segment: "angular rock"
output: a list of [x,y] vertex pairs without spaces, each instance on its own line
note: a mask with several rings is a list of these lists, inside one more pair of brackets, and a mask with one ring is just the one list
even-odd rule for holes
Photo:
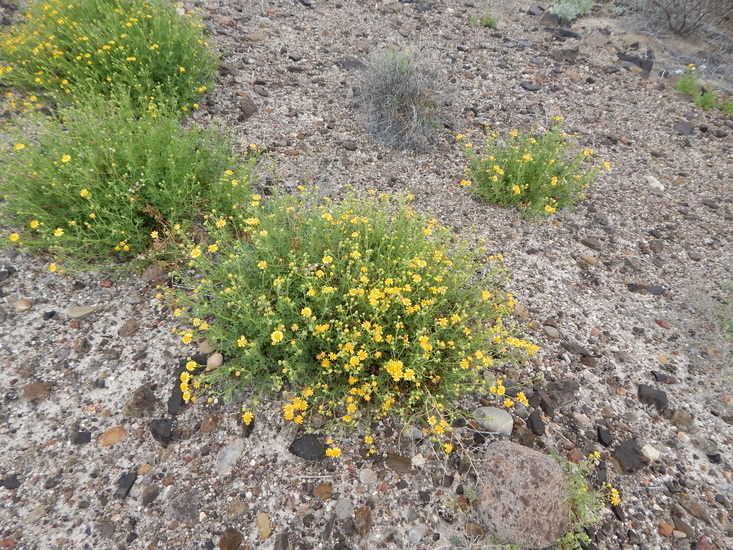
[[513,427],[513,420],[510,414],[505,410],[494,407],[480,407],[474,411],[474,417],[481,427],[487,431],[494,433],[500,433],[508,436],[511,435]]
[[394,471],[402,474],[406,474],[412,472],[412,462],[409,458],[394,454],[388,454],[385,461],[386,466]]
[[119,443],[126,439],[128,432],[124,427],[120,426],[116,426],[105,431],[102,435],[100,439],[100,445],[103,447],[111,446]]
[[281,531],[276,537],[274,543],[273,550],[289,550],[290,546],[289,541],[289,536],[288,531]]
[[593,237],[586,237],[580,241],[583,245],[594,250],[599,251],[602,249],[603,245],[601,241],[597,238]]
[[538,411],[533,411],[529,416],[527,420],[527,425],[535,436],[541,436],[545,434],[546,425],[545,424],[541,417],[541,413]]
[[370,506],[366,505],[356,510],[354,517],[354,523],[356,531],[360,536],[366,535],[370,530],[372,526],[372,511]]
[[148,506],[157,498],[160,493],[161,489],[158,485],[153,484],[148,486],[143,489],[141,500],[143,507]]
[[241,118],[245,120],[250,118],[255,115],[258,111],[258,107],[253,99],[249,97],[246,97],[241,100],[239,104],[239,108],[241,113]]
[[541,548],[552,546],[567,530],[569,523],[569,506],[567,502],[567,479],[557,462],[549,456],[509,441],[500,441],[489,446],[478,472],[479,486],[483,487],[478,513],[490,533],[505,542],[532,548]]
[[541,88],[541,86],[535,83],[531,82],[523,82],[519,85],[525,90],[530,91],[539,91]]
[[53,388],[52,383],[42,382],[33,382],[23,387],[22,394],[24,399],[34,405],[38,404],[45,400],[50,394]]
[[125,338],[133,336],[139,329],[139,322],[135,319],[128,319],[117,331],[118,336]]
[[215,463],[216,469],[219,475],[224,476],[228,475],[232,470],[244,451],[245,443],[244,439],[238,438],[220,449],[217,455]]
[[225,530],[220,540],[219,545],[219,550],[240,550],[241,545],[244,539],[243,534],[231,527],[225,528]]
[[660,411],[662,411],[668,407],[668,398],[666,392],[656,389],[651,386],[644,384],[640,384],[638,390],[638,398],[641,403],[649,405],[653,405]]
[[295,439],[288,448],[288,451],[292,454],[302,459],[312,461],[325,459],[326,447],[315,434],[307,434]]
[[66,312],[67,316],[72,319],[80,320],[86,318],[94,312],[96,308],[93,306],[74,306],[76,307],[69,308]]
[[174,519],[182,523],[191,523],[199,520],[199,509],[203,496],[202,492],[197,487],[190,490],[175,497],[170,503],[167,509],[168,514]]
[[605,428],[601,426],[597,426],[597,432],[598,440],[603,446],[608,447],[612,444],[613,439],[610,431]]
[[150,422],[149,427],[152,436],[157,441],[165,448],[166,448],[173,438],[172,427],[173,419],[162,418],[164,419],[156,419]]
[[619,445],[613,452],[612,455],[618,462],[623,474],[631,474],[646,465],[648,459],[643,454],[637,443],[633,440],[627,440]]
[[165,275],[165,271],[161,265],[155,264],[151,264],[146,267],[140,276],[144,281],[151,282]]
[[128,495],[137,478],[137,472],[131,472],[120,477],[117,482],[117,488],[114,494],[115,498],[125,499]]
[[[579,382],[572,378],[562,378],[548,383],[546,390],[552,400],[551,405],[555,408],[561,408],[574,403],[577,401],[576,395],[580,388]],[[543,405],[543,409],[550,417],[554,414]],[[536,393],[541,395],[541,391]]]
[[272,531],[271,524],[269,519],[265,513],[257,513],[257,523],[259,540],[266,540],[271,535]]
[[136,389],[122,408],[122,412],[127,416],[138,418],[142,418],[154,414],[157,400],[152,390],[148,386],[144,385]]
[[89,443],[91,440],[91,432],[85,431],[78,431],[71,434],[70,438],[70,442],[75,445],[79,445]]

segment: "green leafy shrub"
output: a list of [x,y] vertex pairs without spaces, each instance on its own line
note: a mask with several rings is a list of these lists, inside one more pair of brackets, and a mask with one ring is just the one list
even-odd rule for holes
[[700,87],[697,76],[697,67],[691,62],[684,70],[678,79],[675,85],[675,90],[688,95],[693,96],[699,93]]
[[593,6],[593,0],[560,0],[560,2],[552,6],[551,12],[555,14],[561,19],[568,21],[574,21],[579,16],[587,15],[591,10]]
[[498,19],[490,14],[487,10],[482,16],[477,16],[475,15],[470,17],[469,21],[472,26],[482,26],[488,28],[494,29],[497,27]]
[[720,108],[724,113],[729,114],[733,111],[733,102],[721,104],[713,88],[709,85],[703,86],[698,79],[698,75],[697,68],[694,63],[690,63],[682,72],[675,85],[676,90],[685,94],[690,95],[693,103],[704,110],[708,110],[716,108]]
[[[11,239],[29,248],[49,249],[55,255],[83,260],[108,258],[111,253],[121,259],[132,258],[146,251],[155,237],[162,239],[175,223],[189,226],[197,212],[214,208],[231,210],[239,203],[246,189],[250,165],[244,165],[236,176],[224,173],[236,164],[228,140],[217,130],[182,129],[177,119],[170,116],[171,108],[151,103],[148,116],[136,119],[130,107],[113,106],[100,98],[83,106],[61,110],[58,118],[36,116],[15,132],[15,145],[2,155],[6,170],[0,189],[5,198],[0,208],[7,222],[26,228]],[[24,138],[30,128],[36,134],[35,140]],[[232,185],[237,178],[242,186]]]
[[42,92],[63,103],[67,103],[72,96],[102,95],[109,96],[116,90],[124,89],[144,107],[151,96],[185,108],[211,84],[215,67],[214,58],[203,39],[200,25],[179,15],[171,5],[163,1],[129,0],[49,0],[44,2],[32,2],[28,5],[24,22],[11,27],[0,38],[0,83],[25,87]]
[[424,150],[431,141],[433,129],[436,124],[437,101],[440,78],[431,59],[420,49],[412,51],[391,51],[382,52],[375,56],[362,74],[356,89],[355,100],[364,111],[366,127],[379,142],[387,146],[403,149]]
[[461,242],[449,245],[451,232],[411,210],[406,201],[371,195],[316,205],[308,193],[263,200],[257,196],[230,221],[220,213],[210,215],[205,223],[208,240],[189,244],[190,270],[179,274],[185,290],[172,291],[177,314],[191,321],[180,333],[185,344],[204,337],[226,356],[224,365],[195,376],[187,372],[181,377],[185,400],[205,396],[227,399],[238,391],[286,388],[292,394],[283,411],[285,419],[301,423],[314,413],[338,425],[363,423],[395,412],[405,418],[433,408],[439,413],[427,419],[437,434],[450,427],[439,419],[451,400],[469,392],[497,387],[484,377],[484,371],[535,352],[537,347],[517,337],[517,328],[505,319],[513,309],[513,298],[501,290],[507,276],[499,258],[481,258],[485,252]]
[[[497,133],[487,132],[486,152],[478,153],[471,143],[466,143],[463,135],[457,137],[463,143],[469,162],[466,172],[470,179],[460,182],[469,187],[484,201],[508,207],[519,207],[524,209],[527,215],[545,215],[553,213],[559,208],[572,206],[583,197],[583,191],[596,177],[598,165],[587,167],[587,159],[594,153],[589,148],[571,158],[568,150],[571,146],[570,137],[557,126],[543,134],[538,133],[520,134],[516,131],[511,131],[504,137]],[[607,169],[611,166],[607,163],[601,163]]]
[[609,484],[605,483],[599,486],[589,483],[589,479],[599,462],[600,456],[598,452],[593,452],[587,457],[577,463],[571,463],[555,455],[555,459],[559,462],[568,477],[568,495],[567,500],[570,506],[570,528],[567,534],[555,543],[554,549],[563,550],[579,550],[591,542],[585,530],[600,521],[600,513],[606,504],[617,505],[620,501],[619,492]]

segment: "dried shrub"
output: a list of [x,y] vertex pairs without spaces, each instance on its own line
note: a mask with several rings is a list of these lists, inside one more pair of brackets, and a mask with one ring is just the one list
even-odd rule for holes
[[432,132],[436,122],[437,101],[441,78],[432,59],[420,49],[410,51],[399,51],[389,50],[377,54],[363,73],[358,84],[355,94],[355,101],[363,109],[366,127],[379,142],[387,146],[403,149],[424,150],[432,140]]
[[680,36],[690,36],[699,32],[709,26],[718,26],[728,18],[733,16],[733,4],[719,0],[640,0],[640,8],[648,25],[665,28]]

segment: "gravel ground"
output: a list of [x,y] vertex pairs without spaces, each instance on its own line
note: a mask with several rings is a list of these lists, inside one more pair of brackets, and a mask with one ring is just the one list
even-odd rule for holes
[[[703,112],[673,90],[670,73],[709,52],[704,44],[680,44],[635,34],[630,21],[601,9],[572,27],[579,37],[563,37],[526,12],[530,5],[506,0],[488,5],[500,22],[496,30],[468,25],[469,15],[481,15],[487,6],[447,0],[420,2],[333,0],[203,2],[206,25],[224,59],[217,86],[193,117],[198,124],[225,124],[245,147],[253,142],[270,150],[275,185],[318,185],[324,194],[338,196],[345,187],[414,194],[416,207],[471,238],[485,238],[495,253],[503,254],[512,275],[510,289],[521,305],[516,312],[541,350],[533,362],[504,373],[516,381],[543,374],[534,387],[554,396],[554,411],[542,410],[545,435],[534,435],[525,422],[530,410],[516,411],[512,441],[565,456],[601,451],[605,475],[621,492],[621,506],[605,510],[593,536],[596,548],[733,548],[733,355],[722,324],[726,281],[733,281],[733,119],[717,111]],[[469,544],[464,533],[481,534],[476,508],[465,504],[467,489],[479,483],[468,466],[497,435],[481,442],[468,427],[455,430],[467,443],[447,461],[439,460],[427,442],[403,437],[400,426],[380,425],[375,435],[380,453],[366,459],[356,435],[339,460],[304,461],[287,450],[299,434],[281,419],[282,396],[264,397],[251,433],[238,424],[240,403],[190,406],[172,415],[169,402],[180,360],[200,351],[170,334],[177,321],[155,296],[166,276],[151,269],[141,276],[115,271],[62,276],[47,272],[47,261],[5,249],[0,255],[0,432],[0,546],[28,549],[185,548],[426,548],[490,548],[488,537]],[[454,137],[461,132],[479,146],[485,124],[503,130],[547,126],[551,116],[561,116],[583,146],[611,164],[574,212],[560,212],[546,221],[527,221],[513,211],[480,204],[460,184],[465,158]],[[420,46],[445,75],[435,142],[422,154],[380,148],[363,129],[352,91],[369,56],[386,48]],[[629,466],[619,448],[630,441],[645,451]],[[621,54],[647,60],[650,48],[656,55],[650,74]],[[599,428],[612,436],[606,447],[599,437]]]

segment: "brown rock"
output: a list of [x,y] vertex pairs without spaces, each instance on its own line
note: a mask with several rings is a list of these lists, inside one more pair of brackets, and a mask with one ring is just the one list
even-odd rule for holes
[[388,454],[385,463],[387,467],[399,473],[410,473],[412,469],[412,461],[408,458],[393,454]]
[[326,500],[330,498],[332,494],[332,488],[331,484],[327,483],[322,483],[315,487],[314,492],[314,496],[322,500]]
[[151,264],[141,273],[141,278],[146,281],[151,282],[163,276],[165,273],[164,269],[159,265],[155,264]]
[[104,447],[111,446],[117,444],[127,438],[128,432],[124,427],[120,426],[116,426],[105,431],[102,435],[100,439],[100,446]]
[[200,432],[205,433],[210,433],[218,427],[218,417],[211,415],[204,418],[199,429]]
[[483,524],[489,532],[505,542],[533,548],[542,548],[550,546],[567,532],[569,524],[569,506],[567,500],[567,479],[559,465],[552,457],[509,441],[501,441],[490,445],[481,464],[486,465],[478,471],[478,484],[483,487],[478,511]]
[[117,334],[121,337],[128,337],[133,336],[137,332],[139,328],[139,322],[135,319],[129,319],[119,328]]
[[228,527],[224,532],[220,540],[219,545],[219,550],[239,550],[244,539],[243,534],[238,531],[234,528]]
[[370,530],[372,526],[372,512],[371,507],[365,505],[356,510],[354,517],[354,523],[357,533],[362,536],[366,535]]
[[122,408],[122,412],[127,416],[138,418],[142,418],[153,415],[155,411],[157,400],[152,390],[147,386],[143,385],[136,389]]
[[52,383],[42,382],[34,382],[24,386],[22,392],[24,400],[25,399],[32,404],[37,404],[45,400],[50,394],[53,388]]
[[20,312],[24,312],[30,310],[32,306],[32,302],[30,300],[26,299],[20,299],[15,302],[14,305],[15,310],[20,313]]
[[252,98],[248,97],[244,97],[241,101],[240,99],[239,108],[243,119],[248,119],[255,115],[258,111],[258,107]]
[[659,523],[658,528],[659,532],[663,537],[668,538],[670,537],[674,529],[673,525],[672,525],[668,523]]

